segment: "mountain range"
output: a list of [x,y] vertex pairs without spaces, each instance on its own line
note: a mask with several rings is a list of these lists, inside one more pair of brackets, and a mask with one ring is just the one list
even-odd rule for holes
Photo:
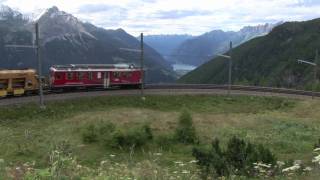
[[[284,87],[293,88],[310,89],[315,84],[314,79],[314,67],[306,64],[298,64],[296,59],[304,59],[310,61],[314,61],[315,57],[315,52],[320,46],[320,18],[308,21],[300,22],[287,22],[274,28],[268,35],[253,39],[233,49],[232,54],[233,68],[232,66],[233,82],[235,84],[245,84],[265,86]],[[184,76],[178,81],[184,83],[203,83],[226,84],[228,77],[228,60],[220,57],[217,57]]]
[[[50,66],[56,64],[99,64],[122,63],[130,63],[139,65],[140,57],[139,53],[121,50],[124,48],[135,49],[140,49],[140,42],[134,37],[125,32],[123,29],[111,30],[107,30],[81,21],[72,15],[65,12],[61,11],[56,7],[52,7],[42,14],[38,20],[40,29],[41,50],[43,65],[43,71],[47,73]],[[34,34],[34,23],[25,17],[20,13],[6,6],[0,7],[0,60],[1,68],[8,68],[12,69],[19,68],[36,68],[37,63],[33,49],[19,48],[7,48],[6,45],[10,44],[29,45],[33,44]],[[170,64],[165,61],[159,53],[149,46],[145,44],[145,65],[147,70],[146,77],[146,82],[171,82],[175,80],[175,75]]]
[[172,34],[174,35],[148,35],[144,37],[145,43],[147,44],[159,52],[164,58],[166,60],[170,62],[173,62],[169,60],[173,59],[172,58],[172,52],[184,42],[187,40],[192,38],[193,36],[185,34],[186,35],[176,35]]
[[273,28],[281,23],[275,24],[267,24],[255,26],[247,26],[236,32],[234,31],[229,31],[215,30],[196,37],[190,38],[186,40],[174,49],[171,53],[171,57],[170,61],[177,63],[179,63],[191,65],[198,66],[206,62],[211,59],[218,54],[226,52],[229,48],[229,42],[232,41],[234,46],[235,47],[243,43],[256,37],[265,35],[269,33]]

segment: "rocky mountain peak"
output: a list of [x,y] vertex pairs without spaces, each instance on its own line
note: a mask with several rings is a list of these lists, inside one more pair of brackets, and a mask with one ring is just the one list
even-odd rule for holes
[[2,5],[0,5],[0,19],[6,19],[11,18],[22,17],[22,14],[19,12],[12,9],[8,6]]
[[87,25],[72,15],[58,9],[58,7],[54,6],[44,11],[46,12],[42,14],[38,20],[40,27],[42,36],[45,40],[45,42],[49,41],[56,38],[62,38],[65,36],[82,35],[86,35],[91,37],[94,38],[94,36],[89,33],[87,29]]
[[54,6],[50,8],[46,11],[51,14],[60,12],[60,11],[57,6]]

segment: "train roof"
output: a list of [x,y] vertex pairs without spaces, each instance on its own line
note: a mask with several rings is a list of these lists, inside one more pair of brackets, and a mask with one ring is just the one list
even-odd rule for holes
[[36,70],[32,69],[25,69],[17,70],[19,69],[15,70],[10,70],[4,69],[0,69],[0,75],[3,74],[1,75],[6,74],[24,74],[22,73],[35,74],[36,72]]
[[50,70],[55,71],[133,71],[140,70],[140,68],[136,67],[132,64],[133,65],[125,64],[71,64],[67,65],[55,65],[50,68]]

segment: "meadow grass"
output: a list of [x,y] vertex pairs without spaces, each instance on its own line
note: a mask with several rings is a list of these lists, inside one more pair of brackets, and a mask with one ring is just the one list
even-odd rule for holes
[[[181,111],[188,110],[192,115],[201,146],[209,145],[213,138],[220,138],[222,145],[232,136],[237,136],[254,143],[262,143],[271,149],[281,160],[299,159],[309,163],[313,156],[312,152],[314,143],[320,138],[320,100],[295,100],[275,97],[223,96],[209,96],[205,95],[197,96],[185,95],[181,96],[147,96],[145,101],[133,96],[127,97],[113,97],[83,98],[76,100],[49,102],[45,110],[39,110],[36,104],[31,104],[19,106],[0,107],[0,159],[4,159],[7,165],[36,161],[36,168],[46,167],[50,152],[58,148],[71,152],[78,160],[80,164],[97,168],[103,160],[110,159],[110,155],[116,155],[111,159],[113,163],[125,164],[129,168],[134,169],[138,163],[149,164],[150,168],[154,166],[174,172],[179,166],[175,162],[189,162],[194,160],[191,154],[193,145],[171,144],[162,139],[173,134],[178,122]],[[118,127],[124,130],[140,125],[149,124],[155,136],[155,142],[135,151],[108,148],[100,143],[84,144],[81,138],[81,129],[89,123],[98,123],[100,122],[112,122]],[[187,170],[195,174],[197,168],[195,164],[189,164]],[[161,156],[155,156],[159,152]]]

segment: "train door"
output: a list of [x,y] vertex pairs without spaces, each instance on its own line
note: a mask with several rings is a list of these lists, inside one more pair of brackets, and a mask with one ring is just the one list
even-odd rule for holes
[[109,87],[110,85],[110,79],[109,72],[104,72],[103,75],[103,84],[105,89]]

